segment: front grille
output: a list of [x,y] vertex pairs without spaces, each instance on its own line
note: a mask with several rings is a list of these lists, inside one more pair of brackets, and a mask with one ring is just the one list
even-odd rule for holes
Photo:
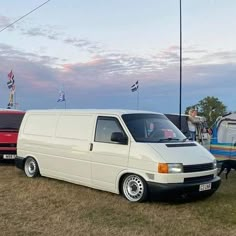
[[195,183],[208,181],[213,179],[214,177],[214,175],[208,175],[204,176],[194,177],[184,178],[184,183]]
[[212,170],[214,169],[213,164],[214,163],[205,163],[205,164],[189,165],[184,165],[183,168],[183,172],[185,173],[194,172],[198,172]]

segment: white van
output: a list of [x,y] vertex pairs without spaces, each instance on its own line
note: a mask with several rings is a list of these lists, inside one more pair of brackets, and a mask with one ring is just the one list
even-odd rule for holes
[[209,196],[216,191],[220,184],[220,179],[217,175],[216,161],[213,155],[196,142],[189,141],[165,115],[158,113],[142,111],[110,110],[33,110],[26,112],[20,128],[18,139],[16,165],[19,169],[23,169],[28,177],[34,177],[39,175],[67,181],[118,194],[122,193],[126,199],[132,202],[140,202],[146,200],[148,196],[159,199],[164,197],[200,195]]

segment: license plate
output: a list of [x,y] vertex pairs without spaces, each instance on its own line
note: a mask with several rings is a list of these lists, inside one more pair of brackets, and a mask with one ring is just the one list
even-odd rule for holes
[[12,154],[4,154],[3,157],[3,159],[15,159],[16,157],[16,155]]
[[211,183],[206,183],[208,184],[203,184],[199,186],[199,191],[204,191],[212,189],[211,188]]

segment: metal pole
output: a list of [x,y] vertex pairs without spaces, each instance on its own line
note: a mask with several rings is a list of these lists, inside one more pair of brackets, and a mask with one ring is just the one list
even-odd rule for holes
[[181,0],[179,0],[179,4],[180,16],[180,78],[179,95],[179,128],[181,131],[181,122],[182,106],[182,5]]
[[13,99],[14,105],[14,109],[16,109],[16,91],[14,91],[13,97],[14,95]]
[[137,110],[139,110],[139,87],[137,90]]

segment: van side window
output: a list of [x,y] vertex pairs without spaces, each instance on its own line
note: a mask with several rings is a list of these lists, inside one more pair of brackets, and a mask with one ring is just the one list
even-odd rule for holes
[[111,139],[112,133],[116,132],[121,133],[125,136],[123,137],[127,137],[121,126],[119,122],[116,118],[112,117],[98,117],[97,122],[95,136],[95,141],[97,142],[114,143]]

